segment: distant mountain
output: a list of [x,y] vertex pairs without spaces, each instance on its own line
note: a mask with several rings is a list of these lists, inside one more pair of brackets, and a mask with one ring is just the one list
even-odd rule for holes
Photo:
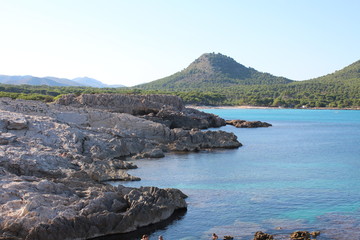
[[266,73],[261,72],[249,67],[249,68],[237,62],[230,57],[217,53],[205,53],[193,62],[185,69],[170,76],[148,83],[136,86],[136,87],[146,89],[189,89],[210,88],[229,87],[237,85],[261,85],[286,84],[292,82],[292,80],[283,77],[279,77]]
[[101,82],[95,79],[87,77],[78,77],[71,80],[73,81],[80,84],[84,86],[89,86],[93,87],[100,88],[108,87],[108,85]]
[[101,82],[95,79],[84,77],[72,79],[72,80],[64,78],[49,77],[45,77],[41,78],[28,75],[24,76],[14,76],[0,75],[0,83],[4,84],[23,85],[21,84],[28,85],[37,85],[60,86],[84,86],[100,88],[109,88],[126,87],[123,85],[108,85]]
[[54,79],[46,78],[42,78],[30,76],[29,75],[23,76],[12,76],[0,75],[0,83],[7,84],[20,85],[24,84],[31,85],[40,85],[59,86],[70,86],[62,82],[57,81]]
[[[50,79],[64,85],[65,86],[83,86],[85,85],[76,82],[72,80],[64,78],[49,77],[45,77],[46,79]],[[50,84],[45,84],[48,85]]]

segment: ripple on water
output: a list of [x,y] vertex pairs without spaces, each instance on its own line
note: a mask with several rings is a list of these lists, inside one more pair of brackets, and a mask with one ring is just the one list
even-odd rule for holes
[[358,240],[360,235],[360,218],[358,210],[360,206],[360,158],[360,111],[282,110],[222,110],[208,110],[227,119],[259,120],[272,123],[274,127],[261,129],[237,129],[228,125],[222,130],[233,131],[244,145],[241,149],[226,151],[201,152],[196,154],[168,155],[164,159],[140,160],[135,163],[140,167],[130,172],[134,175],[141,177],[142,181],[126,185],[131,186],[154,186],[179,188],[190,197],[186,200],[189,204],[188,211],[184,217],[163,229],[154,232],[150,239],[155,239],[161,234],[166,239],[195,239],[208,240],[214,231],[220,236],[232,235],[239,239],[252,239],[254,233],[260,230],[276,235],[276,239],[288,239],[290,233],[297,230],[315,231],[320,230],[321,234],[316,240]]

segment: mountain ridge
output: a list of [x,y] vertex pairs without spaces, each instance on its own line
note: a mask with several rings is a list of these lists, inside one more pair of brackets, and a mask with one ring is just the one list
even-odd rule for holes
[[40,85],[55,86],[62,87],[69,86],[86,87],[107,88],[126,87],[123,85],[111,85],[105,84],[98,80],[92,78],[86,77],[80,77],[72,79],[60,78],[48,76],[49,77],[36,77],[29,75],[10,76],[8,75],[0,75],[0,84],[23,85],[35,85],[33,86]]

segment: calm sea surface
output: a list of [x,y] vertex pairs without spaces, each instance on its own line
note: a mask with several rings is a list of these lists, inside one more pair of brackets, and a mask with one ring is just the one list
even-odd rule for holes
[[152,186],[178,188],[188,195],[188,210],[184,215],[167,226],[150,234],[150,239],[155,240],[159,235],[163,235],[165,240],[181,240],[210,239],[211,233],[216,232],[219,236],[232,235],[236,239],[252,239],[254,232],[261,230],[275,235],[277,239],[283,239],[294,230],[321,231],[321,235],[316,239],[339,239],[356,240],[360,239],[360,111],[334,110],[242,109],[204,109],[204,111],[216,114],[226,119],[260,120],[274,124],[271,128],[240,129],[230,126],[223,127],[221,130],[234,132],[244,146],[235,150],[222,150],[185,154],[168,154],[165,158],[140,160],[134,161],[140,168],[128,171],[130,174],[141,177],[143,181],[137,182],[125,183],[126,186]]

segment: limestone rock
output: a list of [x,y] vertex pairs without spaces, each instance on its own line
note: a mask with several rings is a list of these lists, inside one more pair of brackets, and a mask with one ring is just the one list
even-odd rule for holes
[[150,149],[152,150],[145,151],[134,156],[133,157],[134,159],[145,158],[161,158],[165,156],[164,152],[162,152],[164,151],[158,148],[154,148],[156,149]]
[[[201,131],[197,128],[189,130],[183,129],[193,125],[187,123],[192,117],[203,116],[196,120],[198,127],[200,122],[207,126],[221,124],[221,119],[184,108],[182,101],[178,97],[160,96],[123,96],[102,94],[104,95],[68,96],[61,98],[62,104],[47,104],[35,101],[0,99],[0,237],[10,239],[43,240],[86,239],[116,233],[125,233],[166,219],[177,209],[186,208],[185,196],[181,191],[174,189],[161,189],[153,187],[138,188],[115,187],[103,182],[111,180],[140,180],[124,171],[137,167],[133,163],[121,160],[131,156],[146,157],[163,157],[167,151],[195,151],[207,148],[232,148],[241,146],[234,134],[221,131]],[[185,115],[180,128],[171,128],[165,124],[141,117],[119,112],[129,106],[132,114],[143,114],[165,112],[173,114],[177,111]]]
[[8,122],[6,128],[9,130],[17,130],[26,129],[28,127],[27,122],[27,121],[24,116],[20,116],[16,118],[12,118],[8,119]]
[[[185,108],[183,101],[178,96],[164,95],[139,95],[117,94],[85,94],[78,96],[72,94],[66,95],[57,100],[57,103],[61,105],[79,107],[89,107],[104,110],[111,112],[124,113],[135,115],[141,115],[146,119],[163,124],[170,128],[183,128],[187,129],[196,128],[204,129],[212,127],[219,127],[225,125],[225,121],[214,114],[205,113],[195,109]],[[76,121],[80,116],[71,115],[67,114],[66,119],[72,118]],[[106,119],[104,115],[103,119]]]
[[293,232],[290,237],[293,240],[310,240],[310,233],[306,231],[295,231],[297,232]]
[[220,127],[225,125],[225,120],[213,114],[202,112],[198,110],[189,108],[185,108],[181,111],[174,111],[167,109],[163,109],[159,111],[156,115],[152,114],[150,115],[144,116],[144,118],[157,122],[161,123],[167,126],[172,129],[175,128],[191,129],[193,128],[206,129],[212,127]]
[[86,239],[108,234],[133,231],[139,227],[148,225],[166,219],[177,209],[186,208],[185,195],[176,189],[163,189],[148,187],[137,189],[98,184],[90,181],[57,180],[57,182],[34,177],[17,176],[8,172],[4,168],[0,168],[0,202],[1,206],[0,225],[0,236],[5,237],[15,237],[19,239],[35,240],[43,240]]
[[17,139],[16,135],[15,135],[11,133],[4,133],[0,132],[0,145],[6,145],[10,143],[12,143]]
[[237,137],[232,133],[221,131],[201,131],[197,129],[187,130],[177,128],[172,130],[175,140],[174,142],[169,144],[169,149],[173,151],[197,151],[202,149],[217,148],[237,148],[242,145],[237,141]]
[[92,179],[99,182],[110,181],[138,181],[141,179],[140,178],[129,175],[126,171],[110,166],[110,164],[106,162],[102,161],[98,161],[88,165],[88,167],[84,168],[87,170],[85,170]]
[[313,237],[316,237],[320,235],[320,231],[314,231],[309,234]]
[[253,128],[264,127],[268,127],[272,126],[271,124],[264,122],[258,121],[254,121],[236,120],[228,120],[227,119],[226,124],[232,125],[238,128]]
[[224,235],[224,240],[233,240],[234,238],[234,237],[227,235],[225,237]]
[[156,113],[163,109],[169,109],[177,111],[184,109],[184,104],[180,98],[176,96],[164,95],[140,95],[118,94],[84,94],[77,96],[73,94],[63,96],[57,100],[58,104],[69,106],[84,107],[89,107],[99,109],[103,109],[108,110],[112,112],[124,113],[128,113],[134,115],[142,115],[150,113]]
[[263,233],[262,231],[259,231],[254,234],[254,239],[252,240],[271,240],[275,239],[272,237],[274,236],[267,233]]

